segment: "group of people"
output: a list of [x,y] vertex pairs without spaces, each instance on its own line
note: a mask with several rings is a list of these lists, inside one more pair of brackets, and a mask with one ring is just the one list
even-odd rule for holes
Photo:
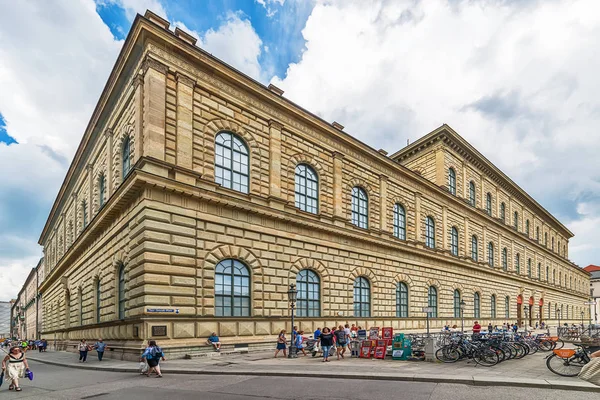
[[[328,362],[330,356],[331,348],[335,346],[336,350],[337,359],[344,358],[346,350],[350,351],[350,341],[357,336],[357,331],[363,329],[359,326],[346,324],[334,328],[325,327],[321,330],[318,326],[313,335],[314,339],[320,344],[323,355],[323,362]],[[293,329],[293,338],[295,346],[299,352],[306,356],[305,345],[306,338],[303,331],[294,326]],[[276,350],[274,356],[276,358],[281,350],[285,358],[287,355],[287,345],[286,330],[282,329],[278,336]]]
[[[501,330],[497,325],[492,325],[490,321],[487,327],[487,333],[498,332],[511,332],[518,333],[519,326],[517,322],[513,324],[509,323],[503,323]],[[461,330],[455,325],[451,326],[449,325],[445,325],[441,332],[460,332]],[[483,328],[478,321],[475,321],[472,330],[473,334],[480,335]],[[542,324],[536,323],[535,329],[545,329],[545,322],[540,323]]]
[[7,348],[11,347],[16,346],[24,351],[31,350],[36,350],[36,349],[40,352],[45,352],[47,348],[47,343],[46,339],[34,340],[13,340],[7,339],[0,343],[0,347]]
[[86,339],[81,339],[81,340],[78,346],[79,354],[79,362],[85,363],[87,360],[87,355],[89,351],[95,350],[97,353],[98,361],[102,361],[104,354],[105,350],[109,348],[102,338],[99,338],[94,345],[87,344]]

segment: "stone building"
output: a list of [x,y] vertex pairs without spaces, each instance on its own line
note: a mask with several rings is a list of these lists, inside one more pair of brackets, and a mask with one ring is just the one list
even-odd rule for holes
[[0,301],[0,339],[9,338],[11,337],[11,332],[10,328],[11,324],[11,303],[6,301]]
[[599,324],[598,317],[600,313],[600,266],[593,265],[589,265],[583,269],[591,274],[590,281],[590,323]]
[[303,330],[346,322],[367,326],[393,326],[396,330],[422,329],[425,325],[424,307],[431,307],[432,327],[460,323],[459,301],[464,300],[466,325],[475,319],[496,324],[517,320],[534,326],[536,321],[555,323],[557,310],[563,310],[563,320],[576,319],[589,292],[589,275],[567,259],[571,232],[446,124],[391,156],[373,149],[348,134],[339,123],[329,123],[292,103],[274,86],[265,87],[195,46],[196,39],[179,29],[171,32],[168,22],[149,12],[136,18],[94,112],[39,240],[44,247],[46,278],[40,287],[44,311],[44,337],[66,345],[84,337],[105,337],[120,356],[152,336],[170,350],[201,345],[213,330],[227,343],[249,343],[267,341],[289,324],[288,284],[298,284],[298,323]]

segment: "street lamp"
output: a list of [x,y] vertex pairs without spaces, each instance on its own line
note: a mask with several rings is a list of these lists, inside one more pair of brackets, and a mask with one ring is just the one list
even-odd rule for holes
[[527,329],[529,324],[528,313],[529,312],[528,307],[524,307],[525,321],[525,333],[527,336]]
[[464,311],[466,304],[462,298],[459,304],[460,305],[461,323],[461,333],[465,334],[464,333]]
[[557,308],[556,310],[556,314],[558,321],[557,336],[561,337],[560,336],[560,333],[561,325],[560,321],[561,313],[560,309]]
[[582,332],[584,328],[584,311],[581,311],[581,320]]
[[288,356],[288,358],[297,358],[297,351],[295,342],[296,342],[294,326],[294,313],[295,305],[297,298],[297,292],[295,284],[290,284],[289,288],[287,292],[291,310],[291,318],[292,334],[291,338],[292,338]]

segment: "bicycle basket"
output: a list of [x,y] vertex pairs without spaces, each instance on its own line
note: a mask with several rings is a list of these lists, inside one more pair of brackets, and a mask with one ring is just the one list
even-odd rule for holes
[[576,352],[576,350],[572,349],[557,349],[552,351],[559,357],[564,358],[569,358],[573,356]]

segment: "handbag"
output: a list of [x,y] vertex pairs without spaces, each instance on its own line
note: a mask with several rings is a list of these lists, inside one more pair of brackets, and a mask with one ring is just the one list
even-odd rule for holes
[[146,373],[148,370],[148,364],[147,364],[143,361],[139,363],[139,367],[140,373]]
[[0,385],[1,387],[4,379],[4,371],[2,371],[0,375]]
[[585,365],[584,366],[578,376],[581,379],[589,382],[596,385],[600,386],[600,357],[591,358],[590,362]]

